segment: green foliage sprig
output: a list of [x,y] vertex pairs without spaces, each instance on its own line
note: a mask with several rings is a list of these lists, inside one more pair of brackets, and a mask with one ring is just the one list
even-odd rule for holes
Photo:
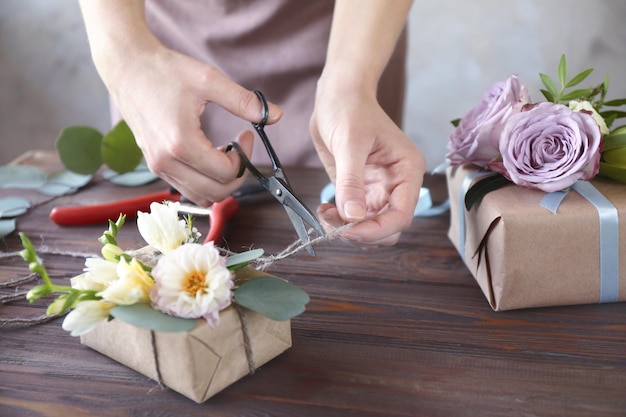
[[566,58],[563,54],[560,59],[557,72],[559,88],[553,79],[544,73],[539,74],[541,80],[545,88],[540,90],[544,97],[549,101],[558,104],[566,104],[571,100],[588,101],[595,108],[605,121],[606,125],[610,128],[617,118],[626,118],[626,111],[614,110],[601,111],[604,106],[611,107],[618,107],[626,105],[626,98],[606,101],[606,97],[609,87],[609,79],[607,74],[603,82],[594,87],[583,88],[571,90],[574,87],[576,87],[586,79],[595,70],[591,68],[586,69],[578,73],[569,79]]

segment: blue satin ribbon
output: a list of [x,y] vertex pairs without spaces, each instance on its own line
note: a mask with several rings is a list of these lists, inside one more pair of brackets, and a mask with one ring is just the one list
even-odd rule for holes
[[[421,187],[418,202],[414,210],[414,217],[432,217],[446,212],[450,208],[449,199],[448,199],[437,205],[433,205],[432,197],[428,188]],[[335,195],[335,188],[333,183],[328,183],[322,190],[320,194],[320,201],[323,203],[330,203],[334,201]]]
[[465,221],[465,197],[474,179],[495,174],[493,171],[478,170],[476,171],[472,171],[465,177],[461,186],[461,190],[459,200],[459,250],[461,258],[465,261],[465,244],[466,238],[465,234],[466,230]]
[[[618,302],[619,288],[619,227],[618,212],[615,206],[598,190],[589,181],[578,181],[571,187],[584,198],[594,205],[598,213],[599,220],[600,258],[600,303]],[[563,199],[567,195],[567,191],[563,192],[548,193],[541,201],[541,205],[556,214],[558,207]]]

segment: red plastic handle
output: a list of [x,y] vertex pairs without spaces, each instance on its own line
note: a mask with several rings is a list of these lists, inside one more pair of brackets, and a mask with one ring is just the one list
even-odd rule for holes
[[138,211],[149,212],[151,202],[174,201],[180,201],[180,194],[172,193],[168,190],[159,192],[148,194],[141,196],[112,202],[93,205],[81,206],[69,206],[55,207],[50,213],[49,218],[58,225],[63,226],[76,226],[100,223],[104,223],[109,220],[117,220],[120,214],[125,214],[128,218],[132,218],[136,217]]
[[219,202],[214,203],[211,207],[210,225],[210,229],[205,239],[205,243],[212,241],[217,245],[222,237],[224,229],[226,223],[236,215],[239,210],[240,205],[236,198],[231,196]]

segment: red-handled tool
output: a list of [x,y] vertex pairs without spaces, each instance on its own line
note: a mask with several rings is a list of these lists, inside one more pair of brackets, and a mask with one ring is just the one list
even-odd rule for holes
[[205,208],[183,205],[179,208],[179,212],[199,216],[208,216],[210,221],[210,228],[204,242],[205,243],[212,241],[217,244],[218,244],[222,237],[226,223],[234,217],[238,212],[240,208],[239,202],[236,197],[230,196],[223,200],[212,204],[209,208]]
[[178,193],[167,190],[163,191],[144,195],[137,197],[99,204],[82,206],[68,206],[54,207],[50,213],[49,218],[55,223],[62,226],[76,226],[94,224],[110,220],[116,220],[120,214],[125,214],[128,218],[132,218],[136,217],[138,211],[149,212],[151,202],[176,201],[180,201],[181,197]]

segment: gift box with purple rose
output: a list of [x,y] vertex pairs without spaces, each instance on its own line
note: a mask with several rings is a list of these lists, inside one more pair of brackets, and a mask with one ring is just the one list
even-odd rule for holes
[[566,62],[562,56],[558,70],[560,86],[544,73],[540,75],[545,88],[542,92],[546,101],[532,102],[526,88],[515,74],[495,84],[484,93],[479,103],[458,122],[448,141],[450,167],[447,174],[451,211],[449,236],[494,310],[621,301],[626,300],[626,256],[620,256],[620,248],[626,248],[626,164],[626,126],[611,128],[615,121],[626,116],[618,107],[626,104],[625,99],[607,100],[608,78],[596,87],[574,90],[593,70],[587,69],[568,80]]

